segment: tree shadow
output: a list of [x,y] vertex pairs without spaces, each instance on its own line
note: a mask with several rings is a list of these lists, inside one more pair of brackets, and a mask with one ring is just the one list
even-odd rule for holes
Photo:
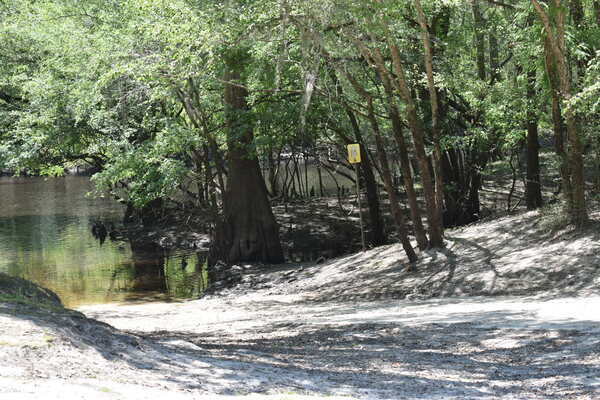
[[[600,278],[600,270],[596,267],[600,261],[597,245],[600,240],[600,221],[592,220],[587,228],[581,231],[567,229],[558,233],[545,231],[537,213],[529,213],[516,216],[510,216],[492,224],[476,225],[460,230],[450,231],[447,237],[449,247],[439,250],[434,249],[422,252],[415,272],[409,272],[404,266],[405,260],[398,246],[386,246],[375,252],[360,253],[351,257],[332,261],[324,266],[324,270],[340,272],[336,278],[316,280],[310,287],[313,294],[306,300],[318,302],[441,297],[460,296],[539,295],[548,298],[598,292],[596,283]],[[352,268],[353,264],[363,264],[349,280],[345,271]]]
[[[274,324],[264,331],[254,331],[238,338],[221,331],[198,335],[182,332],[161,332],[145,336],[167,347],[169,352],[194,357],[194,351],[183,350],[178,343],[192,343],[198,346],[197,356],[211,358],[214,367],[230,369],[226,376],[241,385],[240,390],[248,390],[241,382],[254,379],[261,379],[260,390],[269,391],[292,387],[298,387],[323,394],[339,394],[340,390],[359,396],[374,391],[382,398],[397,398],[403,393],[419,393],[419,397],[493,398],[502,395],[536,392],[546,398],[564,398],[565,394],[574,395],[588,395],[596,390],[592,383],[600,371],[600,366],[580,361],[596,356],[600,339],[572,329],[562,329],[558,323],[553,330],[533,328],[517,330],[495,327],[483,327],[471,322],[444,322],[413,327],[400,324],[360,323],[341,326],[292,326],[288,323]],[[501,325],[520,314],[496,312],[484,319]],[[291,329],[305,330],[289,336],[263,339],[262,335]],[[549,380],[553,382],[540,389],[539,384]],[[257,370],[265,374],[262,378],[254,375]]]
[[[600,339],[591,328],[598,323],[591,321],[544,321],[522,310],[484,308],[461,311],[459,299],[438,299],[413,305],[393,303],[333,303],[313,308],[269,302],[252,304],[253,311],[243,318],[270,318],[246,329],[231,330],[228,320],[217,326],[201,328],[196,332],[173,329],[146,333],[121,331],[72,311],[61,312],[30,309],[29,313],[2,305],[0,314],[28,320],[69,340],[77,347],[93,349],[107,360],[126,363],[133,371],[141,371],[157,381],[166,381],[181,389],[222,394],[297,390],[325,395],[344,394],[358,397],[399,398],[403,396],[425,398],[496,398],[500,396],[527,397],[532,393],[547,399],[598,394],[597,378],[600,374],[600,366],[596,362]],[[468,305],[486,305],[491,299],[469,299]],[[444,312],[443,306],[454,306],[454,312]],[[269,314],[276,307],[280,314]],[[140,317],[137,312],[127,317]],[[430,313],[440,308],[438,315]],[[163,318],[159,312],[154,318]]]

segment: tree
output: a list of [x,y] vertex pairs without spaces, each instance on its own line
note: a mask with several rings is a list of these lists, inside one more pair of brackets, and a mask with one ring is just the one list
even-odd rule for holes
[[225,56],[225,66],[224,81],[225,88],[224,99],[228,129],[228,155],[229,171],[227,181],[227,187],[224,197],[224,207],[222,220],[218,222],[213,247],[213,254],[229,262],[250,261],[260,261],[274,263],[283,262],[283,254],[279,238],[279,229],[272,212],[268,199],[266,186],[259,167],[258,160],[252,149],[253,143],[252,121],[248,111],[247,97],[248,93],[241,79],[243,75],[248,54],[247,50],[237,48],[227,52]]
[[[555,97],[566,103],[570,101],[572,96],[571,79],[567,63],[566,35],[565,30],[566,9],[560,0],[551,0],[549,10],[545,8],[536,0],[531,0],[545,31],[545,49],[547,64],[547,70]],[[583,147],[575,114],[571,108],[565,107],[565,121],[569,147],[566,158],[566,167],[568,172],[563,175],[563,180],[568,181],[565,185],[568,212],[571,222],[577,226],[583,226],[588,219],[585,196],[585,185],[583,167]],[[555,127],[563,123],[557,109],[554,113]],[[559,104],[554,104],[554,109],[558,108]]]
[[[523,176],[528,209],[542,205],[541,185],[553,171],[541,162],[538,139],[553,128],[567,215],[576,226],[586,223],[585,159],[599,167],[600,142],[598,138],[599,3],[595,0],[467,1],[415,0],[407,3],[390,0],[258,1],[130,0],[117,4],[104,1],[8,0],[2,3],[0,33],[0,164],[13,170],[54,175],[82,162],[96,167],[95,184],[127,203],[130,214],[150,223],[172,210],[203,215],[217,225],[214,256],[233,262],[245,260],[281,261],[283,257],[270,201],[309,200],[314,193],[325,194],[321,184],[318,191],[308,185],[308,162],[300,169],[301,159],[315,161],[318,171],[354,179],[348,162],[323,158],[324,150],[339,150],[352,141],[360,143],[363,154],[359,177],[365,184],[373,246],[387,242],[383,207],[388,203],[398,237],[410,261],[417,258],[412,238],[420,249],[444,246],[444,228],[474,222],[486,211],[481,189],[503,191],[490,173],[492,164],[513,160],[526,143],[527,167],[514,166],[513,183]],[[270,199],[260,168],[262,159],[267,168]],[[534,24],[536,16],[543,29],[541,42]],[[283,152],[292,156],[283,162]]]

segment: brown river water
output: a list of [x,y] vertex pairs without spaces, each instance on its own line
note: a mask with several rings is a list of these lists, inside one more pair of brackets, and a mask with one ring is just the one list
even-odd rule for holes
[[207,275],[200,256],[193,253],[182,252],[168,253],[160,249],[138,249],[127,242],[106,240],[102,245],[91,233],[92,224],[96,221],[119,223],[124,211],[122,206],[112,199],[92,197],[88,195],[94,188],[88,177],[67,176],[58,178],[0,178],[0,271],[33,281],[56,292],[68,308],[89,304],[180,299],[197,297],[207,285]]

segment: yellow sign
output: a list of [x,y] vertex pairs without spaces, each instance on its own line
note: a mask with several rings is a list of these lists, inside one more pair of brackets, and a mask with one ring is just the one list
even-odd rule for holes
[[361,161],[361,157],[360,146],[359,144],[349,144],[348,146],[347,144],[348,154],[348,159],[349,163],[353,164],[362,162]]

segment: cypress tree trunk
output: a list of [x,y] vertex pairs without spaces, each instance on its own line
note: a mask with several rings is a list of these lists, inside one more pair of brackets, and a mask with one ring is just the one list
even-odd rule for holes
[[252,153],[253,131],[246,100],[248,94],[246,89],[240,85],[245,59],[248,55],[243,51],[234,51],[226,57],[225,86],[224,98],[228,128],[228,160],[229,172],[223,202],[223,217],[217,224],[211,257],[213,260],[221,259],[229,263],[244,261],[255,261],[273,263],[283,262],[284,258],[279,237],[279,229],[268,201],[267,190],[256,155]]

